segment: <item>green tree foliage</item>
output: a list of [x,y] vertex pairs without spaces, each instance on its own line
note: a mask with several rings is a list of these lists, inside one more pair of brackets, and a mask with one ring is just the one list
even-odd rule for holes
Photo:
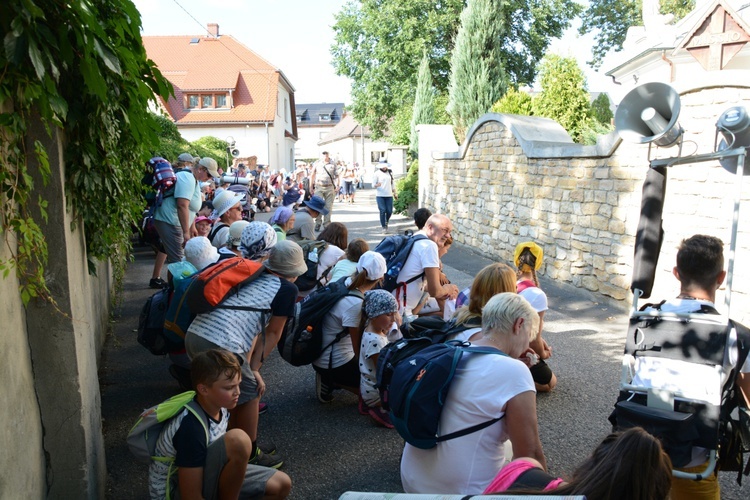
[[505,26],[502,20],[500,0],[471,0],[461,16],[461,22],[451,62],[451,72],[448,111],[452,118],[456,134],[462,141],[473,122],[490,109],[493,104],[505,93],[507,86],[507,78],[503,67],[500,41],[506,35]]
[[446,125],[452,123],[452,120],[447,110],[449,98],[447,93],[440,93],[435,96],[434,103],[434,124],[441,124]]
[[425,50],[420,66],[417,81],[417,86],[410,127],[410,135],[409,148],[413,155],[418,152],[418,138],[417,125],[424,124],[432,124],[435,120],[435,98],[430,69],[429,57]]
[[390,143],[405,146],[409,146],[411,128],[413,105],[410,103],[406,103],[399,108],[389,126],[388,138]]
[[206,136],[198,139],[192,143],[186,140],[181,136],[175,123],[169,118],[160,114],[153,114],[154,120],[158,123],[159,129],[157,146],[150,152],[150,156],[160,156],[172,162],[176,161],[177,157],[182,153],[187,152],[196,156],[214,158],[221,165],[225,163],[226,151],[228,144],[226,141],[212,136]]
[[494,103],[491,109],[492,112],[510,114],[529,116],[533,115],[533,111],[532,98],[530,94],[526,92],[517,90],[514,88],[510,88],[498,101]]
[[[610,50],[621,51],[628,29],[632,26],[643,26],[642,15],[642,0],[590,0],[588,7],[581,16],[582,24],[578,32],[583,35],[596,30],[595,40],[596,44],[593,48],[593,58],[589,63],[593,68],[600,68],[604,57]],[[674,14],[676,22],[694,9],[695,0],[660,0],[660,12],[664,14]]]
[[[357,120],[371,128],[376,136],[384,131],[389,120],[404,103],[413,101],[418,69],[416,62],[420,59],[426,46],[429,57],[433,83],[438,93],[447,92],[449,80],[451,54],[465,0],[349,0],[337,15],[334,26],[335,40],[331,48],[333,66],[338,74],[352,79],[352,111]],[[504,66],[512,82],[530,82],[534,80],[536,62],[541,59],[551,39],[561,36],[571,21],[582,9],[574,0],[507,0],[502,11],[502,19],[507,35],[501,40]]]
[[397,198],[394,202],[394,212],[397,213],[407,214],[410,205],[418,202],[418,171],[419,167],[417,159],[410,165],[406,176],[398,180],[395,185],[396,189]]
[[83,224],[90,273],[94,271],[96,259],[112,259],[120,276],[128,253],[131,226],[142,209],[140,193],[144,161],[157,142],[158,124],[147,110],[154,93],[167,98],[173,89],[147,57],[141,41],[139,13],[130,0],[63,2],[51,0],[6,0],[0,3],[0,31],[4,36],[4,50],[0,50],[0,122],[3,128],[0,159],[0,184],[2,188],[1,228],[7,243],[18,237],[18,248],[10,259],[0,263],[5,277],[14,267],[21,282],[21,296],[25,303],[37,295],[53,301],[44,281],[44,270],[47,260],[47,247],[37,219],[29,209],[32,202],[40,207],[44,219],[47,200],[30,198],[34,188],[28,165],[36,158],[45,177],[50,173],[44,146],[38,141],[32,151],[25,148],[24,138],[33,117],[38,116],[49,129],[64,129],[65,184],[68,202],[75,219]]
[[613,113],[610,106],[611,105],[609,97],[606,93],[600,93],[597,97],[591,104],[591,116],[600,123],[606,125],[610,125],[613,118]]
[[589,94],[586,88],[585,76],[579,67],[575,58],[549,54],[543,59],[540,69],[540,82],[543,90],[533,101],[534,114],[556,120],[571,136],[576,142],[580,142],[582,132],[590,118]]
[[226,150],[228,146],[227,141],[211,136],[204,136],[192,142],[191,147],[188,151],[195,155],[202,157],[210,157],[216,160],[221,165],[226,156]]

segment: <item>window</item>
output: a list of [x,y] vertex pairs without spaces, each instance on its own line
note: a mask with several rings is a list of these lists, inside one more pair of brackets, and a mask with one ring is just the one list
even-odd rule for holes
[[202,105],[200,106],[203,108],[209,108],[213,107],[213,95],[202,95],[201,98]]
[[187,94],[186,105],[187,109],[204,109],[227,108],[229,107],[228,102],[228,96],[225,92],[220,94]]
[[285,122],[287,122],[288,124],[289,118],[289,114],[288,101],[286,97],[284,100],[284,116]]
[[192,94],[193,95],[188,95],[188,102],[187,107],[190,109],[197,108],[198,106],[198,95]]
[[381,158],[385,158],[385,151],[371,151],[371,162],[374,163],[378,163]]
[[215,96],[216,98],[216,107],[219,108],[226,108],[227,106],[227,98],[226,94],[219,94]]
[[323,114],[319,114],[319,120],[322,121],[330,121],[331,119],[331,115],[327,113],[321,113]]

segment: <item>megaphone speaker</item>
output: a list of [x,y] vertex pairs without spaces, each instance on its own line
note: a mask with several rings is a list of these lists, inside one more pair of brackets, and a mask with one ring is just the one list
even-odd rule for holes
[[658,146],[669,147],[677,143],[683,132],[677,120],[680,112],[680,97],[676,90],[669,85],[659,82],[651,82],[639,86],[628,93],[620,103],[615,114],[615,128],[623,139],[632,142],[643,144],[652,142]]
[[[717,151],[722,151],[726,149],[742,148],[746,148],[750,146],[750,117],[745,107],[738,106],[727,109],[720,117],[716,125],[717,130],[721,133],[724,139],[719,144]],[[721,159],[720,163],[725,170],[735,174],[737,169],[737,159],[733,157]],[[750,175],[750,158],[746,155],[744,164],[743,175]]]
[[232,149],[231,152],[231,156],[235,158],[239,157],[240,153],[241,152],[237,149]]

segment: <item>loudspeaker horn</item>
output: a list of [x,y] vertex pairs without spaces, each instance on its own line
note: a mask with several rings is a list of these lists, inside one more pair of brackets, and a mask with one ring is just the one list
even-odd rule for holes
[[231,152],[230,151],[232,157],[236,158],[240,156],[240,151],[237,149],[232,149]]
[[[750,117],[745,107],[739,106],[732,107],[723,112],[716,124],[717,131],[721,133],[724,139],[720,143],[717,151],[722,151],[726,149],[741,148],[750,146]],[[737,159],[733,157],[721,159],[720,163],[724,169],[736,175],[737,165]],[[750,158],[746,155],[744,164],[743,175],[750,175]]]
[[619,104],[615,114],[615,128],[623,139],[632,142],[643,144],[654,142],[657,146],[668,147],[675,145],[682,135],[683,130],[677,121],[680,111],[680,97],[676,90],[669,85],[659,82],[651,82],[639,86],[628,93]]

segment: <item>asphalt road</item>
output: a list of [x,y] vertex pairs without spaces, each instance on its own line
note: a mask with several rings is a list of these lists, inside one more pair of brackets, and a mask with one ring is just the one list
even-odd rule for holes
[[[356,397],[337,390],[333,403],[325,405],[318,402],[314,392],[314,373],[311,367],[294,367],[284,362],[275,351],[262,368],[269,391],[264,399],[271,407],[260,419],[259,434],[274,441],[285,461],[283,469],[293,480],[292,499],[334,499],[346,491],[379,491],[400,492],[399,463],[403,442],[395,431],[378,427],[367,418],[358,414]],[[550,472],[562,476],[569,474],[610,430],[607,420],[618,391],[619,368],[627,322],[627,311],[602,298],[571,287],[557,285],[540,276],[542,286],[549,297],[550,310],[546,313],[544,337],[554,349],[550,364],[557,375],[559,385],[551,394],[540,394],[537,398],[540,435]],[[147,465],[136,461],[128,452],[124,439],[141,410],[181,391],[168,372],[169,360],[152,355],[135,341],[139,310],[152,291],[147,286],[153,263],[153,252],[137,247],[124,279],[122,298],[102,355],[100,374],[103,425],[108,473],[107,499],[148,499]],[[349,237],[364,237],[373,248],[382,237],[372,190],[358,192],[356,204],[334,204],[333,220],[345,223],[349,229]],[[449,278],[461,288],[469,285],[474,275],[491,261],[460,244],[454,244],[444,259],[445,271]],[[734,483],[735,473],[721,474],[722,499],[750,498],[748,480],[741,489]],[[391,231],[412,228],[413,222],[399,215],[391,219]],[[258,220],[266,220],[266,214],[259,214]]]

